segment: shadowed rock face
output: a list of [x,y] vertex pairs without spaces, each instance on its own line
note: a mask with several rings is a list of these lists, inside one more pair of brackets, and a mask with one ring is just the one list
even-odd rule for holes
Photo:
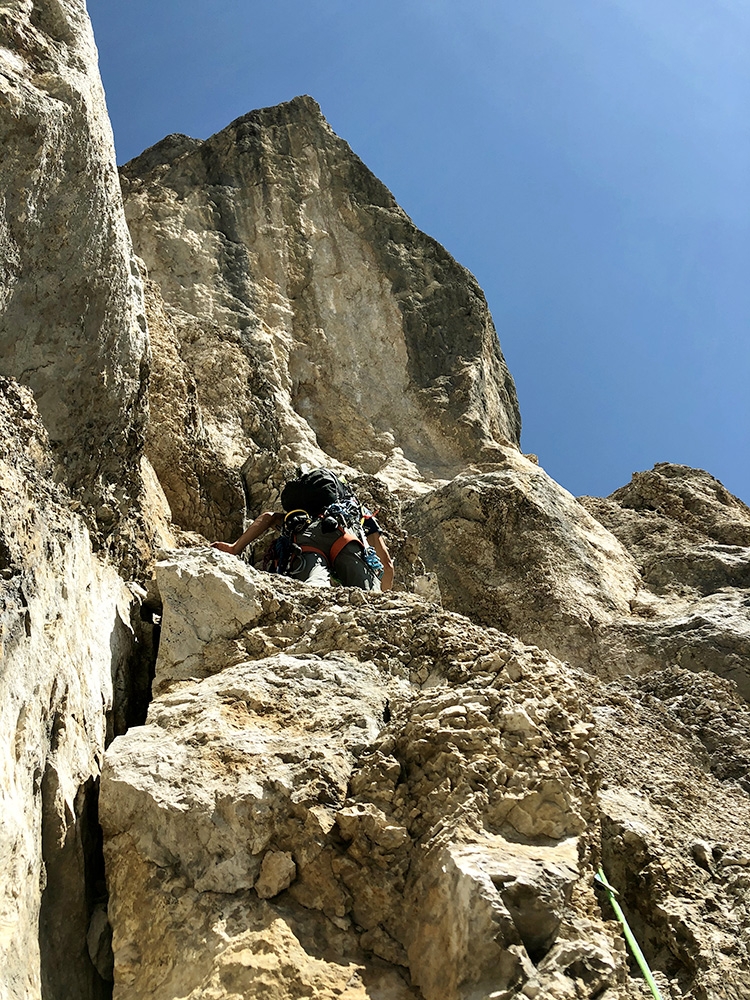
[[96,534],[110,539],[117,558],[132,567],[135,563],[133,530],[126,527],[140,492],[139,460],[146,415],[147,338],[141,285],[123,215],[111,131],[98,72],[96,47],[83,0],[29,0],[0,7],[0,352],[2,371],[32,388],[53,449],[58,475],[95,513]]
[[128,675],[134,638],[130,623],[131,593],[112,567],[93,554],[84,521],[71,511],[69,494],[51,479],[54,462],[30,389],[0,376],[0,776],[0,857],[3,863],[0,884],[0,993],[3,997],[100,1000],[110,989],[91,961],[85,942],[95,904],[106,897],[97,841],[96,793],[105,741],[123,730],[131,679]]
[[[180,418],[187,408],[185,394],[160,400],[155,424],[174,428],[148,449],[159,476],[170,461],[183,473],[192,453],[213,454],[216,465],[237,469],[249,455],[248,486],[255,491],[278,463],[337,461],[373,474],[393,466],[416,476],[451,476],[469,462],[487,460],[502,445],[518,446],[520,421],[514,386],[503,360],[486,302],[475,280],[442,247],[414,226],[387,190],[330,129],[313,100],[304,98],[250,113],[205,142],[171,135],[122,169],[127,216],[137,251],[145,260],[152,282],[151,311],[163,310],[179,365],[170,356],[170,371],[193,391],[202,426]],[[175,480],[169,501],[197,521]],[[210,497],[212,486],[204,479],[200,491]]]

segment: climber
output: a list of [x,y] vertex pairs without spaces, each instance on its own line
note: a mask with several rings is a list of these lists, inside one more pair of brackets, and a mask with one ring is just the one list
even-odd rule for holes
[[331,586],[331,576],[344,585],[375,591],[392,589],[394,567],[380,526],[374,515],[360,504],[348,486],[328,469],[307,470],[300,468],[296,479],[287,483],[282,491],[281,500],[285,513],[268,511],[260,514],[234,543],[214,542],[211,547],[237,556],[251,543],[273,528],[281,530],[281,534],[270,547],[264,561],[264,568],[319,586]]

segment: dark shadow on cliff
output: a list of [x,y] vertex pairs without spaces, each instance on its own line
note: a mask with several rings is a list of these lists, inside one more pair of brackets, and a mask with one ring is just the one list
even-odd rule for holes
[[[105,926],[95,942],[89,934],[94,913],[106,901],[101,830],[97,819],[99,786],[98,780],[90,778],[78,788],[72,812],[65,802],[52,756],[47,764],[41,785],[42,805],[42,851],[46,881],[42,896],[39,923],[40,970],[43,1000],[108,1000],[112,995],[111,931]],[[62,717],[57,715],[55,727],[65,727]],[[90,948],[98,964],[91,960]],[[107,948],[107,932],[111,936]]]

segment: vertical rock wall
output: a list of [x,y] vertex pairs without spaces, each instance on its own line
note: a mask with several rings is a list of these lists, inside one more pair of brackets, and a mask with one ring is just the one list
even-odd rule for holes
[[130,517],[140,494],[139,455],[144,427],[147,340],[141,284],[123,214],[111,130],[98,71],[93,35],[83,0],[26,0],[0,6],[0,345],[1,371],[32,387],[55,454],[58,478],[66,482],[96,514],[96,534],[122,536],[115,545],[122,560],[133,565],[133,536],[121,523]]
[[71,511],[66,491],[51,482],[53,462],[29,389],[0,377],[0,792],[2,880],[0,884],[0,963],[3,998],[59,1000],[97,998],[107,993],[105,982],[87,954],[86,936],[97,899],[105,895],[101,865],[97,868],[96,798],[104,743],[114,735],[113,688],[127,686],[124,676],[135,645],[130,622],[132,595],[115,571],[92,553],[88,533],[80,517]]
[[[155,412],[159,438],[149,442],[149,453],[175,510],[191,521],[184,526],[205,530],[205,518],[181,485],[212,456],[214,468],[238,469],[249,456],[248,487],[267,503],[261,484],[280,464],[339,462],[388,479],[451,476],[469,462],[487,460],[503,445],[518,446],[520,421],[514,386],[502,356],[486,302],[475,280],[442,247],[415,227],[388,191],[331,130],[313,99],[302,97],[276,107],[253,111],[204,142],[171,135],[122,169],[126,212],[136,248],[145,261],[154,286],[149,313],[166,317],[170,343],[153,363],[176,375],[177,392],[160,398]],[[203,508],[211,508],[224,480],[214,484],[199,475]],[[197,403],[200,426],[189,411]]]
[[[124,726],[135,640],[130,618],[133,597],[113,566],[132,574],[148,555],[147,533],[139,523],[143,490],[140,469],[146,402],[148,348],[141,282],[124,218],[111,130],[98,71],[96,50],[84,0],[20,0],[0,5],[0,523],[0,857],[0,994],[14,1000],[97,1000],[111,992],[103,902],[106,897],[97,809],[99,773],[104,746]],[[108,551],[113,564],[94,555],[93,547]]]

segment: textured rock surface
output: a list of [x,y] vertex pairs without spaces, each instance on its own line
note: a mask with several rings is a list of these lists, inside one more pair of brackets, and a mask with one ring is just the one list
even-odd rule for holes
[[663,996],[740,1000],[750,993],[750,936],[748,904],[750,884],[750,801],[747,777],[750,749],[750,710],[726,681],[673,667],[633,681],[618,682],[591,695],[597,727],[597,757],[603,781],[600,796],[603,860],[611,880],[619,887],[629,921],[647,957],[670,984]]
[[476,621],[499,628],[526,641],[546,647],[574,663],[598,669],[601,652],[599,641],[602,629],[630,613],[630,604],[641,584],[633,558],[578,502],[537,466],[517,453],[508,452],[504,468],[476,476],[463,476],[411,503],[404,518],[410,533],[420,539],[420,554],[427,569],[436,573],[445,606],[468,615]]
[[[750,711],[723,680],[674,668],[642,679],[605,685],[564,665],[540,650],[405,594],[368,595],[346,589],[328,593],[260,574],[220,553],[173,553],[158,570],[165,587],[165,625],[149,722],[115,741],[107,753],[101,796],[115,953],[115,997],[330,996],[414,998],[644,996],[630,973],[617,926],[593,887],[592,874],[601,857],[616,883],[666,998],[746,995],[750,916],[742,900],[750,800],[743,784],[750,746]],[[196,590],[205,584],[204,634],[184,628]],[[227,633],[241,591],[252,592],[253,617]]]
[[630,483],[605,499],[582,497],[579,501],[627,547],[637,560],[645,582],[658,593],[699,594],[712,593],[724,587],[750,587],[750,509],[705,471],[661,462],[649,471],[634,474]]
[[619,672],[632,673],[674,663],[695,670],[710,670],[735,682],[744,697],[750,699],[750,510],[705,471],[663,463],[648,472],[636,473],[629,484],[605,499],[583,497],[580,502],[628,548],[639,565],[645,587],[631,605],[633,617],[620,623],[606,639]]
[[0,351],[3,372],[32,387],[53,448],[58,478],[66,482],[95,513],[96,534],[110,539],[120,558],[133,565],[133,528],[126,526],[140,493],[139,455],[145,421],[146,328],[141,285],[122,208],[111,132],[97,66],[97,53],[83,0],[23,0],[0,6],[0,300]]
[[[594,792],[581,764],[591,727],[579,715],[575,686],[565,668],[541,653],[407,596],[366,596],[359,591],[315,592],[293,582],[270,580],[221,553],[176,553],[158,574],[169,583],[156,681],[160,693],[150,707],[148,724],[115,741],[108,753],[101,798],[114,930],[116,997],[221,996],[229,966],[234,993],[303,996],[310,982],[285,971],[293,961],[336,979],[341,990],[358,971],[357,996],[422,996],[430,1000],[510,990],[531,982],[551,996],[572,996],[574,974],[542,958],[561,940],[566,963],[581,965],[577,978],[602,984],[624,979],[620,949],[600,916],[590,881],[592,841],[585,831],[597,829]],[[223,624],[192,636],[192,650],[183,623],[195,589],[206,586],[205,622],[231,622],[238,591],[252,587],[261,612],[229,637]],[[276,927],[273,962],[257,959],[247,928]],[[263,871],[291,856],[294,879],[272,896]],[[190,665],[196,681],[174,673],[174,661]],[[409,680],[412,674],[431,678],[424,690]],[[141,916],[147,911],[152,931],[144,936]],[[382,720],[386,697],[391,702],[391,722]]]
[[0,377],[0,814],[0,854],[3,876],[0,891],[0,996],[18,998],[98,998],[108,991],[86,952],[86,935],[96,898],[106,898],[101,862],[97,865],[96,796],[105,739],[124,729],[124,718],[115,718],[115,694],[120,693],[118,712],[127,713],[128,671],[135,641],[129,615],[133,597],[114,570],[93,555],[85,525],[71,510],[66,492],[51,482],[53,459],[29,389]]
[[145,261],[154,287],[148,301],[168,344],[153,366],[177,375],[174,395],[161,394],[155,412],[161,442],[149,452],[174,510],[183,513],[185,527],[206,529],[203,516],[180,484],[197,476],[206,505],[225,509],[226,476],[202,476],[203,464],[237,470],[250,455],[249,487],[263,505],[273,493],[258,487],[283,465],[336,460],[369,473],[388,470],[394,481],[420,474],[451,476],[468,462],[491,458],[499,443],[518,444],[520,423],[514,387],[501,355],[486,302],[474,279],[439,245],[414,227],[390,194],[328,126],[310,97],[248,114],[205,142],[171,135],[122,169],[127,216],[136,248]]

